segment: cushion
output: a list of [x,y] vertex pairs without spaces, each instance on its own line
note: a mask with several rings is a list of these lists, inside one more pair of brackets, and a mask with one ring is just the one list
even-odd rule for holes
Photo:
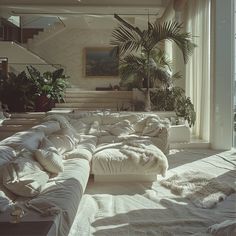
[[75,146],[80,140],[80,135],[72,128],[63,128],[54,133],[54,135],[57,134],[61,135],[65,135],[69,136],[74,143]]
[[26,148],[30,150],[34,150],[37,149],[41,141],[44,136],[44,132],[37,130],[27,130],[29,131],[25,131],[19,132],[5,139],[0,142],[0,146],[9,146],[19,151],[20,150],[24,148]]
[[123,120],[115,124],[106,126],[106,128],[104,125],[104,129],[108,131],[112,134],[117,136],[122,135],[126,135],[134,133],[135,131],[129,120]]
[[56,153],[57,150],[53,143],[46,137],[44,137],[41,142],[39,146],[39,149],[44,149],[47,150],[45,149],[55,150]]
[[70,159],[79,158],[85,159],[91,162],[92,156],[96,148],[97,141],[97,137],[90,135],[81,135],[81,141],[75,149],[71,151],[64,154],[64,158],[66,159]]
[[76,144],[75,145],[75,141],[68,135],[57,134],[53,134],[49,136],[48,137],[48,141],[49,139],[56,149],[57,149],[58,153],[62,154],[66,152],[70,151],[74,149]]
[[143,130],[142,135],[153,136],[151,137],[156,136],[158,136],[159,131],[165,126],[162,124],[161,124],[160,120],[159,120],[155,118],[150,118],[149,120],[148,118],[146,125]]
[[0,146],[0,167],[11,161],[16,157],[16,153],[14,149],[8,146]]
[[44,186],[47,182],[49,178],[48,174],[42,170],[42,168],[39,163],[38,163],[31,158],[23,157],[19,157],[13,162],[9,163],[9,164],[4,166],[3,171],[3,183],[6,188],[17,195],[25,197],[32,197],[38,195],[41,191]]
[[60,123],[57,121],[47,121],[43,123],[35,126],[30,129],[36,130],[40,130],[44,132],[46,136],[47,135],[51,135],[50,134],[55,132],[59,130],[60,130]]
[[63,163],[62,159],[63,159],[61,155],[55,151],[53,151],[49,149],[48,150],[38,149],[39,150],[35,150],[34,154],[36,159],[44,168],[46,170],[49,172],[57,174],[60,172],[62,172],[64,169]]
[[54,115],[49,115],[44,118],[44,120],[49,121],[58,121],[60,123],[60,127],[63,128],[71,127],[71,125],[68,119],[64,116],[57,114],[52,114]]
[[0,190],[0,212],[3,212],[7,210],[7,209],[12,203],[11,199],[8,198],[4,192]]

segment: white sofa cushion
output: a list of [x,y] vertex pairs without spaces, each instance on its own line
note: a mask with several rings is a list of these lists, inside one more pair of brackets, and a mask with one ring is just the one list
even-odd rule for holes
[[49,178],[48,174],[42,170],[42,168],[39,163],[38,163],[31,158],[27,157],[23,157],[19,155],[15,161],[8,164],[3,167],[3,183],[6,188],[17,195],[27,197],[32,197],[38,195],[43,187],[47,182]]
[[61,129],[60,127],[60,123],[57,121],[47,121],[43,123],[35,126],[30,129],[35,130],[40,130],[44,132],[46,136],[47,135],[51,135],[50,134],[55,132]]
[[0,167],[6,164],[11,161],[15,158],[16,158],[16,153],[14,149],[8,146],[0,146]]
[[133,140],[126,141],[118,143],[112,143],[105,145],[100,145],[96,150],[93,156],[92,167],[92,173],[96,175],[133,174],[160,174],[164,177],[168,168],[168,162],[166,157],[162,151],[151,143],[150,140],[141,139],[137,140],[133,139]]
[[158,136],[159,131],[164,127],[164,125],[160,123],[160,120],[156,118],[150,117],[152,118],[147,119],[146,124],[143,130],[142,135],[145,136],[149,136],[151,137]]
[[0,146],[9,146],[17,150],[18,151],[22,150],[24,148],[31,150],[34,150],[38,148],[41,141],[44,136],[44,132],[43,131],[35,130],[27,130],[29,131],[25,131],[19,132],[5,139],[0,142]]
[[49,149],[45,150],[41,149],[38,149],[34,152],[36,160],[44,167],[45,171],[46,170],[49,172],[56,174],[63,171],[64,169],[62,156],[58,153]]
[[58,153],[63,154],[66,152],[73,150],[75,147],[75,143],[73,139],[68,135],[58,134],[53,134],[49,136],[48,135],[48,140],[50,140],[54,147],[57,149]]
[[8,198],[4,192],[0,190],[0,212],[3,212],[7,210],[7,209],[12,203],[11,199]]
[[80,158],[85,159],[89,161],[91,161],[93,154],[96,148],[97,141],[97,137],[90,135],[81,135],[81,141],[75,149],[71,151],[64,154],[64,158],[67,159]]
[[112,125],[108,125],[104,126],[104,130],[105,130],[111,133],[112,134],[117,136],[122,135],[126,135],[133,134],[135,131],[132,125],[129,120],[123,120],[121,121],[116,123]]

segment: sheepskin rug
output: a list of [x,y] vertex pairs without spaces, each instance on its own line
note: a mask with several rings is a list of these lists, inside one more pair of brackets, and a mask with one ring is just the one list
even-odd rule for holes
[[226,197],[235,192],[234,188],[225,183],[220,182],[213,176],[203,172],[197,171],[190,171],[180,174],[176,174],[169,178],[161,181],[161,185],[165,187],[170,189],[173,194],[179,195],[188,199],[197,207],[204,208],[212,208],[216,206],[218,202],[223,201]]

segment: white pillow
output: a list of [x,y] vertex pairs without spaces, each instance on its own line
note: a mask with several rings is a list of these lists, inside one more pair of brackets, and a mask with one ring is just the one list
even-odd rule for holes
[[146,135],[151,137],[158,136],[158,135],[160,131],[164,126],[165,125],[161,124],[159,120],[155,118],[150,118],[152,119],[148,119],[145,127],[143,130],[142,135]]
[[40,130],[44,132],[46,136],[47,135],[51,135],[50,134],[55,132],[59,130],[60,130],[60,123],[56,121],[47,121],[43,123],[35,126],[30,129],[33,130]]
[[4,186],[12,192],[18,195],[25,197],[32,197],[38,195],[41,191],[43,187],[47,182],[49,178],[48,174],[42,170],[42,168],[39,163],[38,163],[31,158],[19,157],[14,161],[3,167],[3,182]]
[[67,135],[57,134],[53,134],[49,136],[48,137],[48,138],[57,150],[59,154],[62,154],[69,151],[73,150],[75,147],[75,143],[73,139],[69,136]]
[[74,144],[75,146],[80,140],[80,135],[74,130],[76,129],[70,128],[63,128],[58,131],[52,134],[55,135],[55,134],[59,135],[57,134],[62,135],[66,135],[70,137]]
[[13,160],[14,160],[15,157],[16,159],[16,153],[14,149],[8,146],[0,146],[0,167],[4,165]]
[[129,120],[123,120],[115,124],[107,126],[107,128],[103,128],[108,131],[112,134],[117,136],[122,135],[126,135],[130,134],[135,133],[135,131],[132,125]]
[[4,192],[0,190],[0,212],[2,212],[6,211],[8,207],[12,204],[12,201],[6,196]]
[[58,172],[63,172],[64,168],[62,158],[62,156],[58,153],[49,149],[47,150],[39,149],[34,152],[36,160],[49,172],[56,174],[60,173]]
[[18,151],[24,149],[22,148],[26,148],[30,150],[34,150],[37,149],[41,141],[44,136],[44,132],[39,130],[27,130],[29,131],[24,131],[18,132],[15,134],[1,141],[1,146],[6,145],[4,146],[9,146],[13,148]]

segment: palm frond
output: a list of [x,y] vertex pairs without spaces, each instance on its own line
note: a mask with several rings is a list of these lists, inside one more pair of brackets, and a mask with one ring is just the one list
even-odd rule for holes
[[114,14],[114,16],[122,25],[131,30],[134,31],[139,35],[140,35],[140,37],[142,36],[142,32],[138,27],[134,27],[134,26],[130,24],[126,21],[120,17],[116,14]]
[[123,80],[127,79],[132,76],[134,76],[140,79],[140,80],[144,78],[146,76],[145,72],[146,72],[145,68],[145,64],[146,62],[144,58],[139,57],[132,54],[129,54],[120,61],[120,75]]
[[120,25],[117,29],[115,29],[112,33],[113,40],[111,40],[111,44],[114,45],[118,46],[120,50],[120,54],[121,56],[134,50],[135,51],[136,51],[140,48],[141,44],[141,39],[139,34],[137,34],[137,32],[132,30],[128,30],[124,27]]
[[190,33],[182,32],[181,33],[182,26],[183,25],[176,22],[165,22],[161,24],[159,23],[154,23],[153,28],[152,32],[151,30],[149,41],[150,39],[150,47],[155,47],[155,45],[164,40],[168,40],[172,41],[178,46],[181,51],[183,55],[184,63],[187,63],[188,59],[188,57],[192,54],[193,50],[196,46],[191,40],[192,38]]

